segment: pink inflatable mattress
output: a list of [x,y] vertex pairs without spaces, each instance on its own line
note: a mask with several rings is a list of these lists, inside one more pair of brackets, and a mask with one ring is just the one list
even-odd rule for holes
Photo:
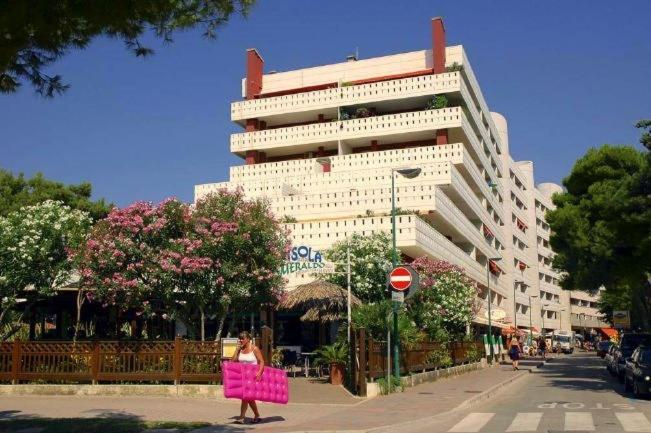
[[257,382],[255,378],[258,370],[258,365],[227,361],[222,362],[222,372],[224,395],[227,398],[236,398],[246,400],[253,400],[284,404],[288,403],[288,381],[286,373],[282,370],[265,366],[261,380]]

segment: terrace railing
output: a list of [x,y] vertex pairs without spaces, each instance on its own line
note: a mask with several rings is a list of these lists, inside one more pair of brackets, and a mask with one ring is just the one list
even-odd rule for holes
[[[483,342],[451,342],[446,344],[435,342],[422,342],[413,345],[401,347],[401,374],[418,373],[437,369],[443,367],[454,366],[469,363],[477,360],[475,355],[484,353]],[[376,341],[371,338],[366,338],[365,329],[359,329],[354,333],[353,344],[354,350],[350,352],[355,362],[349,363],[354,366],[351,375],[352,389],[362,396],[366,394],[366,381],[386,376],[387,370],[387,348],[386,341]],[[442,361],[445,356],[447,362]],[[431,356],[435,354],[440,356]]]
[[[182,382],[220,383],[221,379],[221,346],[219,341],[190,341],[177,338],[172,341],[86,341],[80,342],[58,341],[40,341],[0,343],[0,381],[10,381],[16,383],[27,381],[65,382],[135,382],[139,383],[168,382],[178,384]],[[256,340],[256,344],[260,347],[267,364],[271,363],[271,348],[272,336],[270,327],[263,327],[261,337]]]

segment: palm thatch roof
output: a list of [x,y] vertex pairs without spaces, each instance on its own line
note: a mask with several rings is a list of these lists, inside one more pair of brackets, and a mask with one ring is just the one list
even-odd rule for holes
[[[347,307],[347,290],[335,284],[322,280],[316,280],[309,283],[297,286],[295,289],[287,293],[277,306],[277,310],[292,311],[297,311],[306,312],[300,317],[300,321],[317,322],[322,323],[346,319]],[[361,301],[353,295],[351,297],[351,306],[361,305]]]

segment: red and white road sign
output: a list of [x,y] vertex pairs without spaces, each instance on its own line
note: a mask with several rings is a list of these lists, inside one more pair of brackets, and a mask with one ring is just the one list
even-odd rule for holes
[[403,291],[407,290],[410,286],[412,281],[412,277],[410,271],[405,267],[397,267],[391,271],[389,280],[391,287],[395,290],[399,291]]

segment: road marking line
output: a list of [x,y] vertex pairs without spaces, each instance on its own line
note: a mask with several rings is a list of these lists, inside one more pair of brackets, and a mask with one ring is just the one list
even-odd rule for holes
[[622,426],[626,432],[651,432],[651,423],[646,417],[643,413],[632,413],[616,413],[615,414]]
[[593,421],[592,414],[589,412],[565,412],[565,424],[564,431],[594,431],[595,427]]
[[505,432],[516,432],[537,431],[537,429],[543,414],[541,411],[536,413],[518,413],[511,424]]
[[448,432],[464,433],[470,433],[479,432],[481,428],[485,426],[495,414],[496,413],[470,413],[463,419],[453,427]]

